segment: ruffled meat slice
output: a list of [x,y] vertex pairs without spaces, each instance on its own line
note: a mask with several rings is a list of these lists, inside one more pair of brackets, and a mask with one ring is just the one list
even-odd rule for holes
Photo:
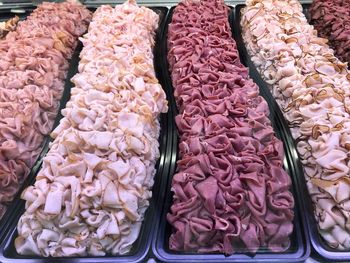
[[15,30],[19,21],[20,20],[18,16],[14,16],[16,17],[11,18],[6,21],[0,23],[0,39],[5,37],[8,33]]
[[318,32],[319,36],[325,38],[329,40],[329,44],[334,50],[337,57],[344,62],[350,63],[350,9],[348,1],[317,1],[317,0],[312,3],[309,10],[310,14],[310,22],[315,28]]

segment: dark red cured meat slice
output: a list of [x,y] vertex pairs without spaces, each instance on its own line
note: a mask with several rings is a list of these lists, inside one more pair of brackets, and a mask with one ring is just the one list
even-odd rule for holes
[[173,229],[169,242],[170,250],[204,253],[215,252],[230,254],[243,250],[255,252],[261,247],[266,247],[272,251],[285,251],[290,245],[289,237],[293,229],[293,213],[294,201],[289,189],[291,182],[287,173],[283,170],[282,165],[284,155],[282,142],[275,137],[268,116],[269,112],[267,103],[259,94],[259,89],[249,78],[247,69],[240,63],[236,44],[232,38],[228,20],[228,9],[222,1],[183,1],[175,9],[168,33],[168,57],[176,101],[179,111],[176,121],[180,138],[177,172],[172,179],[172,189],[174,193],[173,203],[167,218]]
[[317,31],[319,36],[328,39],[330,45],[334,50],[337,57],[343,62],[348,62],[348,65],[350,65],[350,0],[314,0],[309,10],[310,14],[311,22],[314,26]]

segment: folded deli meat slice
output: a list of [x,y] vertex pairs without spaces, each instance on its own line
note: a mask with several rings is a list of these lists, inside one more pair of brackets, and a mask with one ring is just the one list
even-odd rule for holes
[[262,247],[274,252],[286,251],[290,245],[290,235],[293,231],[293,215],[294,199],[289,189],[291,184],[289,176],[282,168],[284,154],[282,142],[276,138],[268,116],[269,112],[267,103],[259,94],[259,87],[248,77],[248,70],[240,62],[236,44],[232,37],[228,19],[229,8],[220,0],[211,1],[207,0],[197,1],[185,0],[177,5],[174,11],[168,34],[168,58],[176,102],[179,110],[176,122],[180,139],[177,171],[172,180],[173,202],[167,218],[172,227],[169,245],[171,250],[203,253],[208,252],[218,252],[228,254],[245,251],[255,252]]
[[160,132],[159,116],[168,110],[165,93],[156,78],[153,63],[153,51],[155,34],[159,21],[158,15],[148,8],[140,7],[132,0],[113,8],[107,5],[100,6],[95,12],[87,34],[81,39],[84,46],[80,56],[79,71],[72,79],[75,85],[71,93],[71,98],[62,112],[64,117],[57,128],[52,132],[54,140],[33,185],[29,187],[23,192],[22,197],[26,202],[26,209],[18,224],[18,236],[14,242],[18,254],[60,257],[79,256],[96,256],[124,254],[128,253],[139,235],[142,223],[152,195],[152,188],[156,171],[155,166],[159,157],[158,140]]
[[334,50],[337,57],[343,62],[347,62],[349,68],[350,60],[350,0],[338,0],[334,1],[326,0],[314,0],[311,5],[309,10],[310,16],[310,21],[318,32],[319,36],[323,37],[328,39],[330,45]]
[[313,26],[309,25],[303,13],[300,3],[295,0],[282,1],[278,0],[254,1],[249,0],[246,7],[242,12],[241,24],[243,31],[243,38],[254,63],[269,86],[273,95],[283,112],[296,142],[298,152],[302,162],[309,192],[313,201],[315,215],[321,235],[330,246],[337,249],[350,249],[349,227],[350,213],[349,147],[350,143],[350,111],[349,107],[350,89],[350,73],[347,69],[347,65],[335,57],[334,52],[327,44],[327,39],[318,38]]
[[20,18],[18,16],[14,16],[14,17],[7,20],[8,21],[0,22],[0,39],[5,37],[8,33],[15,30],[16,28]]
[[43,3],[34,10],[26,20],[20,22],[15,18],[5,23],[6,37],[0,40],[0,183],[0,219],[5,212],[7,204],[11,202],[28,175],[38,156],[41,151],[44,137],[49,134],[52,129],[55,118],[58,112],[59,104],[63,91],[68,68],[68,61],[71,57],[78,43],[78,39],[86,30],[92,14],[82,5],[68,1],[61,3]]

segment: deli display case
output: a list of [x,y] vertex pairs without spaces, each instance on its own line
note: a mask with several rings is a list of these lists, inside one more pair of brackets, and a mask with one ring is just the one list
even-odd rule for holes
[[350,261],[349,203],[350,149],[349,122],[350,73],[347,59],[350,55],[350,4],[348,0],[307,1],[289,0],[260,0],[234,1],[209,0],[157,1],[82,1],[69,0],[65,1],[2,1],[0,11],[0,262],[306,262]]

